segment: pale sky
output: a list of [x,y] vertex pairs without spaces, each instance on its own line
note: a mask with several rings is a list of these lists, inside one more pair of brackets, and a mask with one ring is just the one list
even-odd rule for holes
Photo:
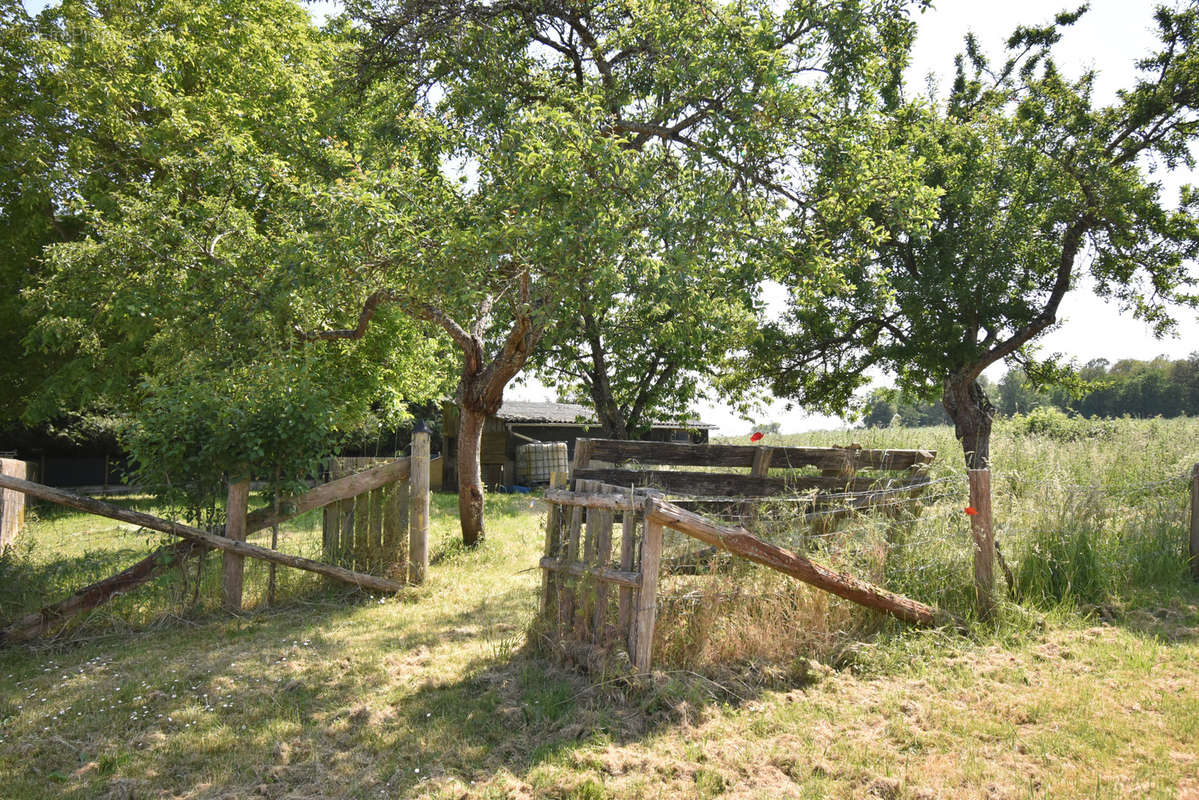
[[[924,88],[929,75],[944,88],[951,80],[953,60],[967,31],[973,31],[987,53],[999,53],[1003,42],[1017,24],[1044,24],[1059,10],[1077,7],[1079,1],[1009,0],[994,3],[977,0],[943,0],[919,17],[919,31],[907,80],[914,93]],[[1061,353],[1082,363],[1101,357],[1113,362],[1125,358],[1148,359],[1161,354],[1178,359],[1199,348],[1199,321],[1193,311],[1182,316],[1178,337],[1157,341],[1146,326],[1114,307],[1099,300],[1083,287],[1067,296],[1059,312],[1060,326],[1040,340],[1045,353]],[[1112,98],[1117,89],[1131,84],[1135,60],[1149,52],[1154,43],[1152,13],[1155,3],[1142,0],[1092,0],[1090,10],[1064,37],[1057,49],[1058,66],[1071,76],[1090,66],[1098,71],[1096,101],[1103,102]],[[758,417],[759,422],[779,422],[784,432],[844,427],[844,421],[785,410],[781,401]],[[747,435],[751,426],[725,405],[707,404],[697,408],[701,419],[719,426],[718,434]],[[506,394],[511,399],[541,400],[552,399],[548,391],[539,385],[511,386]],[[309,3],[313,16],[321,21],[340,5],[334,2]],[[1175,196],[1178,184],[1196,181],[1197,175],[1174,175],[1165,180]],[[44,0],[26,0],[25,6],[33,13],[49,4]],[[996,380],[1005,369],[998,365],[987,373]]]

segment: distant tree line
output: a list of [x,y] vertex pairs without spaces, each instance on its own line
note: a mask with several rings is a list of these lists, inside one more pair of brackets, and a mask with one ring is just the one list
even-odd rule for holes
[[[1077,371],[1077,384],[1061,381],[1038,387],[1020,367],[1009,370],[997,384],[984,386],[988,394],[995,397],[998,413],[1005,416],[1024,414],[1041,407],[1051,407],[1088,417],[1161,417],[1199,416],[1199,350],[1177,361],[1161,357],[1150,360],[1123,359],[1113,363],[1105,359],[1092,360]],[[865,427],[885,427],[893,424],[909,427],[949,424],[949,417],[939,402],[928,402],[906,396],[889,389],[876,389],[871,394],[863,416]]]

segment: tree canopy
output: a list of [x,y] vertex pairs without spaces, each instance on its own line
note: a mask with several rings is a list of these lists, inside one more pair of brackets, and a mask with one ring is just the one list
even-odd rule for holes
[[[1199,195],[1189,186],[1172,205],[1154,171],[1194,165],[1190,148],[1199,129],[1199,53],[1195,48],[1197,10],[1192,6],[1180,11],[1157,10],[1160,46],[1139,63],[1140,78],[1107,106],[1093,102],[1093,71],[1073,80],[1060,73],[1051,56],[1064,28],[1084,11],[1059,14],[1051,25],[1018,28],[1008,40],[1006,57],[992,62],[969,37],[949,95],[942,101],[921,97],[896,106],[888,138],[920,170],[924,184],[939,195],[934,217],[919,225],[899,224],[893,207],[875,202],[864,211],[878,234],[877,245],[843,272],[843,281],[831,291],[809,283],[803,261],[785,262],[778,275],[793,292],[784,320],[766,327],[755,353],[775,392],[813,406],[839,411],[876,368],[896,375],[900,390],[918,399],[939,395],[955,425],[971,468],[987,464],[993,406],[977,380],[986,367],[1004,359],[1023,365],[1035,380],[1051,379],[1060,366],[1054,357],[1037,355],[1037,338],[1054,325],[1062,298],[1088,273],[1099,291],[1163,332],[1170,328],[1173,307],[1195,307],[1197,277],[1186,266],[1199,252]],[[841,176],[834,163],[824,179],[832,191]]]
[[549,3],[406,0],[398,3],[350,2],[346,10],[365,32],[361,74],[365,86],[389,83],[403,87],[418,111],[446,126],[450,158],[464,172],[460,196],[473,213],[464,238],[476,249],[451,255],[456,302],[429,302],[394,285],[394,275],[382,272],[362,307],[364,321],[377,304],[390,301],[444,327],[463,352],[459,469],[460,513],[468,543],[482,535],[482,493],[475,463],[483,418],[498,409],[505,386],[532,360],[564,387],[590,393],[606,430],[624,436],[654,413],[678,411],[694,395],[698,375],[716,365],[748,327],[758,274],[752,253],[786,245],[769,233],[812,203],[804,178],[813,153],[861,127],[849,121],[861,103],[872,107],[894,82],[912,31],[903,3],[723,3],[676,0]]
[[[328,260],[350,241],[343,224],[367,196],[358,162],[366,124],[343,99],[333,78],[348,41],[336,31],[321,33],[294,2],[169,2],[153,6],[118,1],[99,6],[69,1],[20,22],[27,90],[36,101],[26,107],[27,122],[12,153],[48,137],[52,145],[21,178],[44,199],[26,215],[41,214],[52,229],[68,219],[75,232],[46,247],[22,300],[38,321],[25,337],[26,344],[59,360],[59,365],[35,390],[25,415],[32,419],[99,403],[134,411],[132,448],[149,483],[216,487],[221,474],[252,469],[293,479],[310,472],[317,458],[329,451],[329,435],[377,407],[399,414],[407,401],[437,396],[444,383],[434,365],[443,348],[403,317],[391,315],[359,346],[310,350],[298,346],[295,328],[319,323],[343,294],[330,279]],[[418,153],[393,169],[393,182],[422,188]],[[315,425],[316,438],[296,434],[305,423]]]

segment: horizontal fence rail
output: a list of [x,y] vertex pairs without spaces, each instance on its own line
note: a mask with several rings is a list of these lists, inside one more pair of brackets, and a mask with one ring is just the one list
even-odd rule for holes
[[[713,444],[700,445],[635,441],[594,439],[590,441],[590,459],[611,462],[633,462],[673,466],[738,467],[753,468],[756,447]],[[903,470],[921,464],[931,463],[935,459],[936,451],[913,449],[880,450],[849,447],[770,447],[769,468],[792,469],[809,466],[824,469],[866,469]]]

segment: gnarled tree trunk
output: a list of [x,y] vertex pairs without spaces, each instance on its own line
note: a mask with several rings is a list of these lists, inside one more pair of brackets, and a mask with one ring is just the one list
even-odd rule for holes
[[460,406],[460,414],[458,446],[458,504],[463,543],[469,547],[475,546],[484,536],[484,500],[480,461],[481,439],[487,413]]
[[989,469],[989,448],[993,420],[996,410],[977,380],[977,375],[972,371],[956,373],[946,380],[942,402],[955,426],[955,435],[961,443],[967,469]]
[[497,413],[503,403],[503,392],[507,385],[523,368],[544,331],[534,323],[530,311],[528,277],[526,272],[520,279],[520,301],[502,347],[491,359],[487,358],[483,339],[491,308],[491,300],[486,302],[470,331],[463,329],[443,314],[433,314],[430,318],[442,325],[464,352],[464,361],[456,399],[460,411],[459,434],[458,481],[460,522],[464,545],[474,548],[484,537],[484,496],[480,460],[482,435],[487,418]]
[[297,333],[303,341],[357,339],[364,335],[380,304],[387,302],[400,303],[408,314],[438,325],[444,329],[463,353],[464,360],[456,398],[460,413],[458,472],[459,506],[464,545],[474,547],[484,538],[484,494],[479,460],[483,428],[487,417],[495,414],[501,406],[505,387],[523,369],[545,329],[534,322],[533,312],[537,306],[531,301],[529,273],[522,269],[512,277],[519,292],[513,303],[513,320],[500,350],[489,359],[485,350],[484,337],[491,322],[493,305],[503,293],[487,296],[480,306],[475,320],[468,330],[458,323],[441,307],[414,299],[397,290],[379,288],[365,300],[356,328],[305,332],[297,329]]

